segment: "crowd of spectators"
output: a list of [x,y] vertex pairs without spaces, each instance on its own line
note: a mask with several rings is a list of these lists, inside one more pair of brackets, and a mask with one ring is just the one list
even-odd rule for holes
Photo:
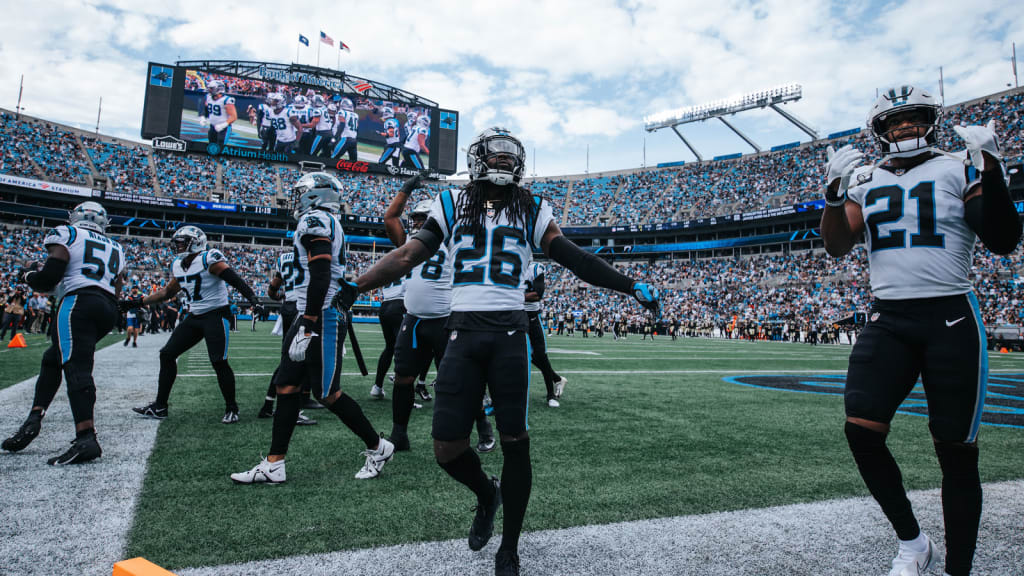
[[573,225],[585,225],[596,224],[599,216],[603,214],[611,204],[615,194],[622,180],[622,177],[598,177],[578,180],[573,183],[572,196],[567,223]]
[[260,206],[276,206],[279,189],[275,172],[263,163],[237,161],[239,160],[224,160],[222,174],[223,188],[227,193],[226,200],[230,203]]
[[157,178],[164,196],[202,200],[210,200],[210,193],[216,188],[217,172],[218,164],[223,162],[223,160],[201,155],[185,155],[163,152],[154,152],[154,158],[156,162]]
[[23,177],[85,185],[90,171],[73,134],[57,126],[45,122],[23,121],[6,112],[1,112],[0,117],[0,139],[3,143],[0,159],[0,171]]
[[108,177],[113,190],[123,193],[130,193],[140,195],[153,195],[153,177],[150,165],[147,147],[132,145],[124,145],[114,142],[104,141],[89,137],[83,137],[82,140],[97,172]]

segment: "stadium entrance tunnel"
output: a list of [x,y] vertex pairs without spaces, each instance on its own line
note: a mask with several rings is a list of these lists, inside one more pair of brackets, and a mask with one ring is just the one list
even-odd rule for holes
[[[985,403],[982,416],[982,424],[993,426],[1024,429],[1024,373],[989,375]],[[815,394],[842,396],[844,392],[845,374],[798,375],[782,374],[767,375],[766,374],[724,377],[723,380],[730,383],[753,388]],[[922,383],[920,379],[899,409],[897,413],[918,416],[927,416],[927,404]]]

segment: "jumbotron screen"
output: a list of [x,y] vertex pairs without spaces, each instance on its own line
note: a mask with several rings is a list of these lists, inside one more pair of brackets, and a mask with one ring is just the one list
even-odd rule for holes
[[[455,172],[454,149],[457,139],[457,113],[430,106],[420,106],[294,82],[280,82],[211,72],[201,69],[177,67],[160,69],[174,78],[157,87],[169,89],[166,126],[163,132],[155,128],[149,108],[156,103],[153,79],[156,65],[151,64],[143,131],[143,138],[154,138],[154,145],[161,148],[177,148],[216,155],[289,162],[312,161],[345,170],[386,172],[400,175],[425,170],[446,174]],[[167,135],[180,139],[168,146]],[[450,132],[441,138],[437,132]]]

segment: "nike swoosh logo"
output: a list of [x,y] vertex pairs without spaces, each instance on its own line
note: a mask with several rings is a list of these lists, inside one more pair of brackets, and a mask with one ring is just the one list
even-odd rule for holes
[[508,331],[507,334],[508,335],[510,336],[514,334],[515,333],[514,329],[513,331]]
[[945,323],[947,327],[951,327],[964,320],[965,318],[966,317],[961,317],[957,319],[952,321],[946,320]]

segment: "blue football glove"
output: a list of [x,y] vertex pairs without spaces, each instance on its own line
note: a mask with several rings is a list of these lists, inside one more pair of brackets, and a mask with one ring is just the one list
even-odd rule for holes
[[340,312],[345,313],[350,309],[357,299],[359,292],[356,284],[343,280],[339,283],[339,287],[332,301],[332,306]]
[[653,313],[656,319],[660,318],[660,297],[659,292],[655,287],[643,282],[635,282],[632,287],[633,295],[642,306]]

